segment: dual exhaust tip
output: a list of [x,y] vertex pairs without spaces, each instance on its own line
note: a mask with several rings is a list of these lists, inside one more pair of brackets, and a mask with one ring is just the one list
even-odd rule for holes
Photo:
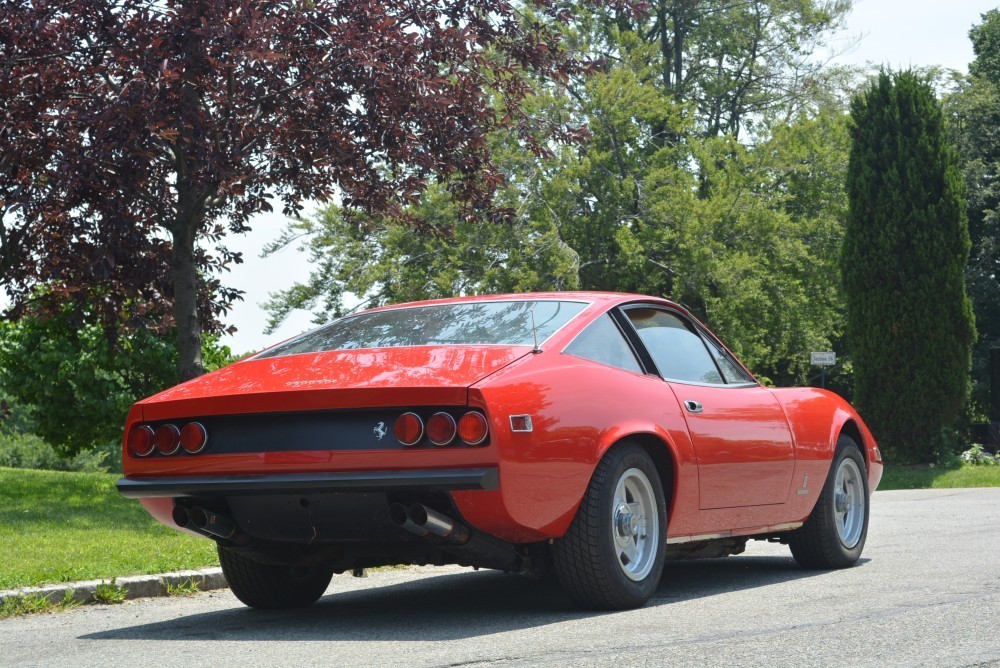
[[419,503],[404,505],[400,503],[393,503],[390,507],[390,520],[398,527],[421,537],[435,536],[442,539],[447,543],[458,545],[463,545],[469,542],[472,534],[467,527],[438,512]]
[[475,566],[508,571],[517,570],[519,562],[519,557],[513,545],[490,536],[475,532],[465,525],[420,503],[407,504],[395,503],[390,506],[390,520],[399,528],[436,544],[442,550],[459,558],[459,563]]
[[232,519],[200,507],[188,508],[181,506],[175,506],[172,512],[172,518],[175,524],[179,527],[197,531],[201,533],[232,540],[236,539],[239,532],[237,525]]

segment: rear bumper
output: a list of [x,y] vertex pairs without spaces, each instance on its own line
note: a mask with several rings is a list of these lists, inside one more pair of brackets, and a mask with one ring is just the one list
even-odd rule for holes
[[499,490],[499,471],[497,467],[476,468],[366,471],[276,474],[216,475],[207,476],[122,478],[116,484],[118,491],[127,498],[170,498],[215,495],[248,495],[294,493],[425,491]]

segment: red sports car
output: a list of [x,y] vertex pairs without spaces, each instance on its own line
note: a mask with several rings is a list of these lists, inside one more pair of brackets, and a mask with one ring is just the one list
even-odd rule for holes
[[763,388],[731,352],[686,310],[664,299],[634,295],[578,292],[488,296],[423,302],[376,309],[343,318],[229,366],[140,401],[132,408],[125,428],[123,495],[138,499],[163,524],[216,540],[224,573],[237,598],[255,608],[308,606],[324,593],[333,573],[391,564],[458,564],[532,574],[553,573],[574,600],[587,607],[613,609],[640,606],[654,593],[667,559],[713,557],[742,553],[749,539],[786,542],[798,563],[811,568],[842,568],[856,563],[866,540],[870,499],[884,469],[876,441],[852,407],[830,391]]

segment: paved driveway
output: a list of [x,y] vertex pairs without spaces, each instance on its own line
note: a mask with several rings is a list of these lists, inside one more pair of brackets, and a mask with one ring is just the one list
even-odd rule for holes
[[247,610],[226,591],[181,598],[138,601],[116,606],[93,606],[66,613],[0,621],[0,665],[147,666],[294,665],[399,666],[558,665],[679,666],[764,665],[769,666],[1000,665],[1000,489],[881,492],[875,495],[868,543],[861,564],[845,571],[819,572],[798,569],[783,546],[753,542],[744,555],[724,559],[670,564],[655,599],[641,610],[610,614],[576,612],[557,588],[514,576],[457,569],[410,568],[376,572],[365,578],[335,577],[327,596],[310,609],[289,614]]

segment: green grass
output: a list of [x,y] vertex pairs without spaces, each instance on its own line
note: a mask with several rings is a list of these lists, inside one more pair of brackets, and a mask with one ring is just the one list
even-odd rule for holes
[[119,475],[100,473],[78,473],[0,468],[0,541],[3,556],[0,560],[0,589],[82,580],[105,579],[137,574],[152,574],[218,565],[213,541],[193,537],[165,527],[151,518],[137,501],[122,498],[113,485]]
[[940,466],[925,466],[908,466],[898,467],[886,466],[882,480],[879,485],[878,490],[944,488],[1000,487],[1000,466],[974,466],[966,465]]

